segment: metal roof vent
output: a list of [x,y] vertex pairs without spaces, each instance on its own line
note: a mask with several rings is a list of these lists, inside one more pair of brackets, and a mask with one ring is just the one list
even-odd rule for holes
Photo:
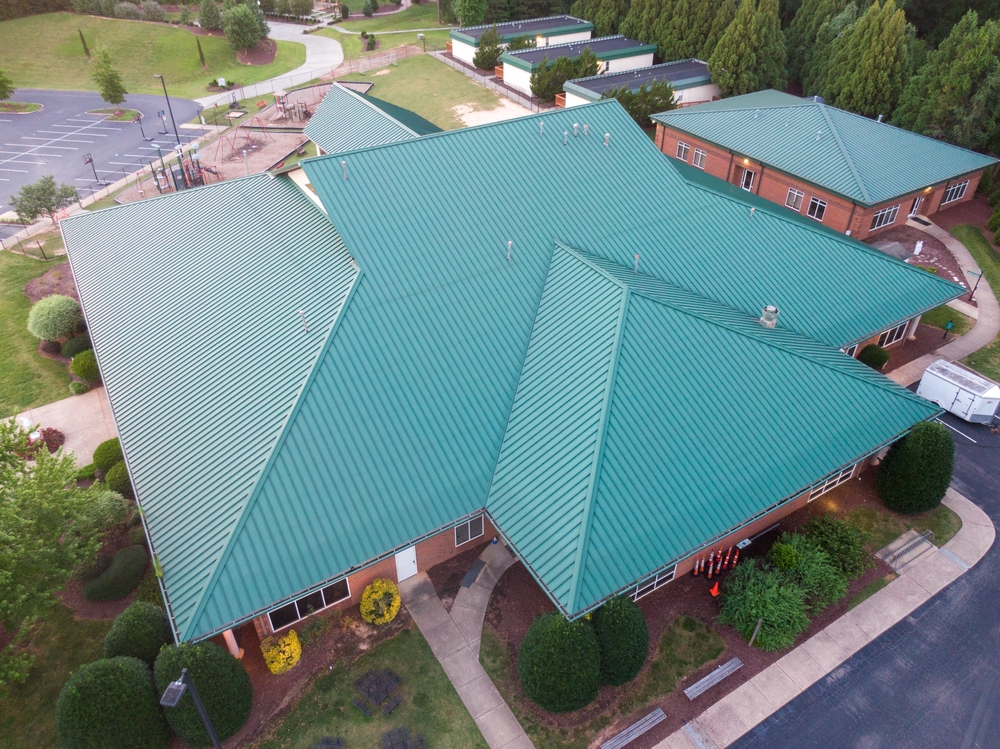
[[763,327],[770,329],[774,329],[777,324],[779,312],[778,308],[769,304],[768,306],[763,307],[759,323]]
[[544,121],[540,120],[539,122],[540,130],[539,135],[543,137],[544,131]]
[[756,118],[759,116],[760,110],[761,109],[756,109],[755,111],[754,118]]
[[877,122],[879,123],[883,122],[883,114],[879,114],[877,117]]
[[820,141],[822,134],[822,130],[821,130],[817,132],[816,140],[817,142]]
[[813,103],[825,104],[825,100],[823,96],[815,95],[809,98]]

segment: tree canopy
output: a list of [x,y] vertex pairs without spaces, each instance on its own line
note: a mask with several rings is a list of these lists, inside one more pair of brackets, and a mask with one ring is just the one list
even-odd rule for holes
[[43,176],[38,182],[27,185],[23,185],[16,196],[11,197],[11,204],[18,216],[26,223],[32,223],[44,214],[49,216],[56,224],[56,213],[63,208],[80,199],[74,187],[67,185],[56,185],[53,175]]
[[652,126],[651,115],[676,108],[675,93],[671,83],[664,81],[655,81],[651,84],[643,84],[638,90],[633,92],[628,86],[605,91],[602,95],[602,99],[616,99],[625,109],[640,127],[648,127]]
[[531,74],[530,84],[532,93],[543,101],[552,101],[558,93],[562,92],[564,83],[568,80],[596,75],[600,64],[595,56],[587,46],[576,59],[565,56],[560,57],[550,64],[546,56]]
[[483,23],[485,19],[488,5],[487,0],[453,0],[452,7],[463,26],[471,26]]
[[12,81],[4,70],[0,69],[0,101],[9,99],[14,94],[15,88]]
[[232,49],[239,51],[253,49],[265,35],[261,30],[257,15],[251,8],[244,4],[238,4],[223,11],[222,16],[222,24],[227,41]]
[[102,46],[97,49],[94,55],[92,64],[91,77],[104,101],[119,108],[127,95],[121,75],[115,67],[111,52],[107,48]]
[[758,53],[760,42],[759,20],[755,0],[742,0],[734,18],[722,36],[708,61],[709,71],[724,96],[734,96],[753,92],[763,88],[758,68]]

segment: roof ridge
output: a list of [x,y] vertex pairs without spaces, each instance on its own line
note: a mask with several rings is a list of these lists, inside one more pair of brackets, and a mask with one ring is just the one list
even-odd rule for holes
[[826,105],[818,102],[812,104],[818,108],[827,124],[834,139],[863,197],[865,203],[872,204],[872,199],[865,183],[857,169],[841,138],[835,125],[828,114]]
[[420,137],[417,133],[403,123],[398,120],[366,99],[361,94],[350,89],[342,85],[338,82],[334,82],[335,86],[353,96],[362,103],[378,113],[382,116],[390,120],[404,129],[415,137]]

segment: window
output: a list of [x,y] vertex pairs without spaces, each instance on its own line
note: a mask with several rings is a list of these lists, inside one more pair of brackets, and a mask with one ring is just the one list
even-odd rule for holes
[[484,534],[484,520],[482,514],[469,520],[459,525],[455,526],[455,545],[459,546],[473,539],[480,537]]
[[741,180],[740,187],[748,192],[752,191],[755,173],[748,169],[744,169]]
[[882,333],[878,339],[878,345],[884,347],[900,341],[904,336],[908,323],[904,322],[897,326]]
[[858,462],[839,472],[832,475],[825,480],[815,485],[811,490],[807,501],[811,501],[841,484],[851,479],[858,464]]
[[825,215],[825,211],[827,206],[826,202],[813,197],[808,205],[807,215],[816,220],[822,222]]
[[676,154],[676,158],[686,162],[687,161],[690,148],[688,144],[679,141],[677,145]]
[[268,614],[273,632],[277,631],[311,614],[350,598],[350,587],[347,578],[343,578],[324,588],[301,597],[292,602],[272,611]]
[[800,212],[804,196],[803,192],[793,188],[790,188],[787,193],[785,205],[790,208]]
[[674,566],[640,583],[631,593],[631,597],[634,601],[645,596],[673,580],[676,572],[676,564]]
[[858,347],[857,343],[845,349],[841,349],[845,354],[853,358],[855,357]]
[[969,182],[967,179],[966,181],[949,186],[946,190],[942,201],[942,205],[961,199],[965,195]]
[[692,164],[696,167],[701,169],[705,169],[706,153],[703,149],[694,149],[694,155],[692,160]]
[[889,208],[885,208],[878,211],[874,214],[871,225],[870,230],[874,230],[894,223],[898,214],[899,204]]

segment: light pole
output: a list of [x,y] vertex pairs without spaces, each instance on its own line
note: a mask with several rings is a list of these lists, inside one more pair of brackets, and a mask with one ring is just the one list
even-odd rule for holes
[[186,691],[190,689],[192,699],[201,717],[206,730],[215,749],[222,749],[221,745],[202,702],[201,701],[196,688],[188,673],[187,668],[183,668],[180,677],[176,680],[168,684],[160,700],[161,706],[173,708],[177,706]]
[[165,84],[165,80],[162,75],[155,73],[153,77],[159,79],[161,82],[166,100],[169,113],[178,145],[181,145],[181,140],[178,133],[175,119],[172,113],[172,109]]

